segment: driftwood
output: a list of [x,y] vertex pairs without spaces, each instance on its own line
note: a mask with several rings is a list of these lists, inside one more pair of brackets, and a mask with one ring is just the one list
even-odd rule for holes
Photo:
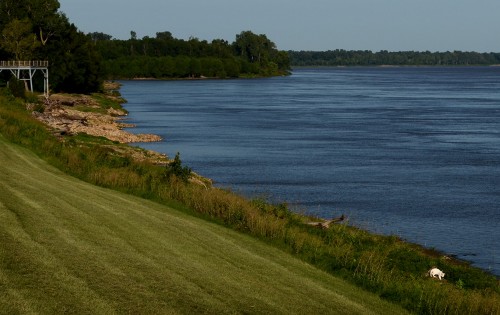
[[328,229],[332,223],[335,223],[340,222],[345,220],[346,218],[344,214],[343,213],[340,217],[331,219],[332,220],[328,220],[321,222],[306,222],[306,224],[320,228],[324,229]]

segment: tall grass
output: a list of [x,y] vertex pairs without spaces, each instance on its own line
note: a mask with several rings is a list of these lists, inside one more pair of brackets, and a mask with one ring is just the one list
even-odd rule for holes
[[[410,311],[421,314],[500,314],[500,290],[497,278],[465,263],[447,259],[438,253],[433,254],[416,245],[407,243],[396,237],[375,235],[348,225],[337,225],[325,230],[303,224],[304,218],[291,212],[285,204],[274,205],[261,200],[248,200],[227,190],[193,184],[169,173],[168,169],[143,162],[137,162],[128,157],[116,153],[109,145],[118,145],[101,139],[90,143],[77,137],[58,138],[31,117],[22,104],[4,91],[0,97],[0,132],[11,141],[27,147],[52,164],[68,173],[94,184],[123,191],[170,205],[175,204],[190,212],[260,238],[330,273],[348,280],[393,302],[400,304]],[[425,272],[435,265],[446,272],[446,280],[440,281],[428,277]]]
[[89,184],[64,175],[23,148],[6,142],[0,133],[0,314],[277,314],[406,314],[401,307],[390,303],[341,279],[326,274],[256,239],[180,212],[171,207]]

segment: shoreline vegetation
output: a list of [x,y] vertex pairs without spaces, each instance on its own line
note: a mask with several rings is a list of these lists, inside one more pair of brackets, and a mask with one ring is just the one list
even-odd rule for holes
[[387,67],[392,66],[492,66],[500,64],[500,53],[486,53],[455,51],[451,52],[407,51],[391,52],[384,50],[378,52],[374,52],[367,50],[349,50],[338,49],[326,51],[288,51],[291,67],[306,66],[383,66]]
[[[325,220],[318,218],[310,218],[291,212],[286,203],[272,204],[262,199],[249,200],[233,193],[229,190],[214,187],[209,180],[192,173],[181,161],[179,155],[172,161],[163,156],[158,160],[151,152],[99,136],[95,136],[48,127],[34,118],[45,112],[46,105],[29,97],[27,102],[14,98],[7,89],[2,89],[0,95],[0,133],[10,141],[28,148],[45,160],[68,174],[93,184],[134,195],[167,205],[196,216],[253,236],[337,277],[344,279],[389,301],[400,305],[412,312],[422,314],[500,314],[500,288],[498,278],[469,264],[416,244],[408,243],[398,237],[375,235],[340,222],[332,224],[327,228],[319,228]],[[98,111],[113,118],[123,101],[116,86],[107,86],[107,93],[91,95],[90,100],[80,95],[73,95],[68,99],[60,97],[61,106],[77,109],[83,113]],[[428,270],[436,266],[447,274],[443,280],[431,279],[428,275]],[[71,112],[78,120],[82,117]],[[88,100],[70,104],[75,100]],[[137,151],[142,158],[136,158]]]
[[493,67],[491,68],[500,67],[500,64],[482,65],[398,65],[382,64],[380,65],[351,65],[347,66],[343,65],[312,65],[296,66],[292,66],[291,71],[298,69],[318,69],[341,68],[438,68],[451,67],[455,68],[468,67],[482,67],[486,68]]
[[215,39],[211,42],[193,37],[186,40],[176,38],[169,32],[157,32],[155,37],[145,36],[140,40],[132,30],[130,39],[126,40],[113,39],[112,36],[102,33],[96,32],[88,34],[92,41],[95,48],[102,57],[102,66],[106,79],[140,79],[144,78],[163,79],[203,79],[250,78],[289,75],[290,65],[287,52],[278,50],[275,43],[268,39],[265,34],[255,34],[250,31],[244,31],[236,35],[235,41],[231,43],[225,40]]
[[323,272],[258,239],[182,212],[177,209],[130,195],[92,185],[60,172],[27,149],[8,142],[0,133],[0,295],[0,314],[7,314],[292,314],[408,314],[401,307],[383,300],[376,295]]

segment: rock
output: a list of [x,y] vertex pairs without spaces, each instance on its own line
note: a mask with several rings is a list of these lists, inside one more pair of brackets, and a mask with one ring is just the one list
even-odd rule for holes
[[75,102],[73,101],[61,101],[60,104],[66,106],[71,106],[71,107],[75,105]]
[[101,136],[107,138],[112,141],[117,141],[121,143],[144,142],[154,142],[163,140],[159,136],[150,134],[135,134],[122,130],[124,128],[133,127],[133,125],[121,122],[119,117],[126,115],[126,111],[110,108],[106,115],[98,113],[79,111],[73,108],[64,107],[64,105],[69,106],[83,105],[88,106],[95,106],[96,102],[88,96],[82,96],[77,98],[65,95],[55,95],[50,98],[44,113],[33,113],[34,117],[60,132],[66,134],[75,134],[80,132],[95,136]]

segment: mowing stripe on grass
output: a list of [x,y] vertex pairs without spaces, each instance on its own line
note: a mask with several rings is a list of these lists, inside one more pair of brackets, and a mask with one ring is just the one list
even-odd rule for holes
[[124,194],[90,185],[68,176],[50,166],[25,149],[9,143],[0,135],[0,313],[84,313],[101,314],[124,313],[150,314],[163,313],[218,313],[317,314],[401,314],[403,310],[355,287],[316,269],[278,250],[250,237],[159,204]]

